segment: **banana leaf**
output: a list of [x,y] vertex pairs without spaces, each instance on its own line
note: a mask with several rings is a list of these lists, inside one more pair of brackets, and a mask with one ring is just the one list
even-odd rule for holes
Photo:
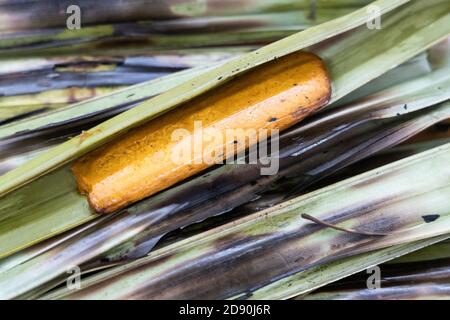
[[411,262],[398,264],[380,265],[380,271],[379,288],[373,289],[368,289],[366,283],[367,275],[359,274],[328,286],[303,297],[299,297],[299,299],[312,300],[346,300],[350,299],[357,300],[402,299],[417,299],[421,300],[428,299],[449,299],[450,290],[449,281],[450,277],[449,260],[444,258],[443,260],[422,262]]
[[194,68],[185,70],[180,72],[147,82],[142,83],[125,89],[119,90],[113,93],[76,104],[68,106],[60,110],[48,113],[42,116],[38,116],[13,123],[8,125],[0,126],[0,139],[4,140],[13,137],[17,138],[20,134],[27,135],[34,135],[40,131],[44,131],[52,128],[64,126],[72,122],[76,119],[82,118],[89,121],[96,115],[102,113],[106,113],[115,109],[119,109],[123,106],[137,103],[174,87],[195,76],[208,67],[201,66]]
[[301,30],[311,26],[311,25],[323,23],[349,13],[357,9],[357,6],[343,6],[345,5],[334,8],[317,8],[312,16],[309,9],[305,10],[294,10],[256,14],[250,14],[244,15],[238,14],[230,16],[215,16],[193,17],[187,17],[179,19],[174,19],[158,21],[153,21],[149,24],[154,32],[166,34],[181,33],[193,33],[201,31],[217,31],[256,30],[266,31],[271,29],[283,27],[288,27],[294,30]]
[[[130,110],[38,156],[26,164],[5,174],[0,179],[2,194],[7,193],[50,171],[54,171],[35,182],[26,186],[2,199],[2,216],[14,216],[19,225],[28,228],[27,237],[21,237],[20,244],[15,242],[18,238],[9,233],[11,248],[2,250],[3,255],[21,248],[80,224],[95,217],[89,209],[85,199],[77,194],[73,179],[65,168],[55,171],[57,167],[111,139],[116,135],[153,117],[166,109],[177,105],[187,99],[221,83],[251,67],[330,37],[341,32],[365,23],[368,17],[368,11],[364,8],[345,17],[309,29],[205,72],[192,80],[149,100]],[[431,10],[422,10],[423,3],[414,1],[386,15],[385,20],[388,27],[382,32],[373,32],[364,26],[354,30],[335,45],[331,41],[316,50],[327,59],[333,81],[334,93],[334,101],[377,76],[417,54],[448,35],[446,20],[446,2],[437,1]],[[38,202],[45,201],[47,208],[41,205],[39,209],[34,201],[17,202],[17,199],[33,199],[27,194],[37,192],[40,184],[47,185],[63,184],[56,186],[58,197],[53,194],[41,194]],[[398,31],[417,23],[404,17],[413,14],[423,15],[424,27],[407,37],[403,31],[401,35]],[[403,3],[384,0],[377,2],[383,14]],[[344,58],[353,51],[363,52],[361,60],[350,61]],[[370,53],[371,38],[375,38],[379,51]],[[44,217],[50,220],[54,227],[50,233],[44,226]],[[48,211],[52,204],[62,209]],[[430,32],[427,37],[418,37],[417,34]],[[3,219],[5,228],[9,224],[8,219]],[[385,51],[381,50],[380,43],[385,45]],[[30,217],[29,211],[33,212],[33,218]],[[433,28],[428,27],[433,20]],[[387,48],[395,48],[393,53]],[[16,209],[20,202],[21,210]],[[74,220],[67,219],[71,214]],[[6,230],[12,230],[9,225]]]
[[[29,130],[23,134],[15,135],[13,139],[7,139],[3,138],[1,143],[5,151],[7,151],[7,157],[0,157],[5,162],[14,163],[21,163],[14,160],[17,156],[28,152],[28,150],[34,150],[42,148],[43,143],[47,146],[64,141],[66,136],[74,136],[100,122],[100,121],[134,105],[132,104],[127,104],[119,108],[115,108],[103,114],[101,110],[96,111],[95,115],[78,116],[70,121],[63,121],[61,124],[55,123],[46,131],[45,128],[38,130]],[[420,57],[412,59],[412,61],[408,62],[376,80],[377,83],[370,83],[363,87],[366,93],[376,91],[379,87],[378,83],[392,83],[397,80],[397,83],[430,73],[430,68],[426,58],[426,54],[422,54]],[[384,102],[395,98],[390,94],[379,93],[384,96]],[[411,91],[411,87],[414,87],[414,81],[409,88],[393,89],[401,94],[403,90]],[[425,88],[436,92],[436,87],[439,87],[440,82],[436,82],[432,88]],[[29,128],[33,120],[27,120],[20,125],[28,125]],[[423,86],[418,80],[416,89]],[[427,81],[434,82],[433,77]],[[8,158],[14,159],[8,162]],[[105,107],[109,106],[106,103]],[[59,117],[62,114],[58,113]],[[14,167],[8,166],[12,169]]]
[[[309,10],[300,10],[260,14],[225,16],[213,16],[157,21],[144,21],[113,24],[98,24],[77,30],[67,30],[66,26],[59,28],[42,29],[16,32],[0,33],[0,54],[4,56],[12,52],[17,56],[39,55],[45,52],[62,53],[72,46],[76,45],[87,46],[88,50],[83,51],[93,54],[101,53],[107,48],[111,49],[118,44],[123,45],[115,50],[123,50],[122,46],[137,47],[145,46],[152,50],[157,50],[173,48],[192,47],[233,44],[265,43],[307,28],[314,24],[321,23],[349,13],[359,7],[323,9],[316,9],[314,16],[310,14]],[[96,48],[96,43],[102,43],[101,48]]]
[[423,283],[408,285],[401,285],[378,289],[374,290],[370,289],[353,290],[349,290],[334,292],[326,292],[304,297],[305,300],[450,300],[450,284],[443,282],[431,282],[429,283]]
[[7,97],[0,97],[0,125],[12,122],[18,119],[38,114],[38,112],[45,112],[64,107],[70,104],[79,102],[116,91],[123,87],[118,86],[116,87],[93,87],[89,88],[81,87],[72,87],[64,89],[55,89],[33,94],[26,94]]
[[367,269],[392,260],[396,258],[420,251],[437,244],[443,240],[448,239],[449,235],[445,235],[425,240],[415,242],[404,245],[399,245],[376,251],[362,254],[317,266],[282,279],[254,291],[251,296],[245,298],[249,300],[272,299],[286,299],[298,297],[301,298],[315,289],[320,288],[326,285]]
[[[226,212],[244,203],[262,196],[262,192],[276,188],[282,180],[290,189],[298,192],[339,169],[349,164],[389,146],[394,145],[441,119],[450,117],[450,105],[412,112],[419,107],[426,108],[429,103],[426,97],[416,98],[422,95],[418,89],[418,96],[403,90],[411,84],[407,83],[398,86],[397,92],[405,94],[393,99],[393,89],[387,97],[390,107],[380,102],[379,95],[375,95],[375,103],[369,106],[364,99],[364,109],[352,107],[343,108],[354,111],[353,118],[347,113],[343,118],[341,110],[334,109],[320,118],[311,121],[321,125],[309,127],[320,128],[321,132],[316,129],[311,133],[294,128],[282,135],[280,141],[281,149],[280,170],[277,175],[268,177],[259,176],[260,166],[224,166],[129,208],[124,212],[114,216],[115,224],[111,224],[110,219],[100,218],[82,233],[75,229],[72,234],[78,235],[67,240],[55,246],[50,240],[45,251],[39,243],[27,256],[21,253],[4,261],[10,267],[4,275],[0,274],[0,283],[3,289],[16,296],[28,297],[32,289],[44,284],[48,281],[63,275],[68,265],[88,263],[91,259],[103,255],[108,261],[145,255],[164,234],[178,228],[186,226],[200,220]],[[413,102],[417,105],[409,109],[409,114],[399,118],[396,113],[398,101],[402,102],[402,110],[406,111],[403,106],[403,102]],[[107,232],[116,225],[128,231],[127,236],[120,237],[120,246],[116,233]],[[136,233],[133,220],[135,216],[145,216],[147,220]],[[168,212],[162,216],[159,212],[172,203],[184,203],[179,209]],[[422,79],[414,81],[422,84],[429,94],[439,102],[439,98]],[[439,87],[444,84],[435,81],[434,86]],[[349,119],[353,120],[353,125],[349,125]],[[37,257],[35,252],[43,252]],[[210,189],[216,185],[221,187]],[[367,120],[367,115],[373,116]],[[283,197],[278,202],[287,198]]]
[[422,249],[400,257],[388,262],[393,264],[412,263],[437,260],[442,260],[450,258],[449,241],[445,240],[440,242]]
[[[73,52],[84,52],[91,55],[119,54],[124,55],[138,55],[147,52],[159,52],[178,49],[209,48],[217,46],[230,46],[253,45],[259,46],[275,41],[299,31],[303,28],[282,27],[266,30],[249,30],[218,33],[214,32],[193,34],[168,34],[151,34],[147,31],[137,31],[124,25],[114,26],[108,26],[83,27],[80,33],[65,29],[61,31],[46,30],[43,35],[34,35],[23,34],[18,35],[14,34],[7,37],[0,35],[0,57],[3,58],[36,56],[40,57],[73,55]],[[145,28],[139,24],[139,29]]]
[[[49,113],[39,114],[23,120],[12,119],[15,121],[12,125],[3,125],[4,131],[0,125],[0,133],[14,135],[14,132],[27,131],[17,135],[15,133],[14,144],[14,152],[11,153],[12,148],[8,148],[9,157],[15,157],[17,153],[23,153],[27,151],[20,151],[19,144],[28,147],[41,144],[40,140],[43,139],[63,142],[64,140],[54,139],[58,137],[61,131],[68,133],[67,127],[74,128],[70,130],[72,135],[78,135],[82,130],[87,130],[97,123],[123,111],[135,104],[126,102],[123,106],[110,110],[112,104],[105,100],[103,104],[97,103],[94,107],[88,100],[89,109],[83,107],[84,103],[72,105],[71,107]],[[425,75],[431,71],[429,63],[427,59],[427,54],[421,54],[363,86],[364,96],[377,92],[381,89],[409,80]],[[350,93],[351,99],[345,98],[338,101],[346,100],[351,102],[355,100],[354,94],[360,90]],[[76,107],[80,112],[73,114],[74,110],[67,110]],[[216,59],[224,59],[226,56],[219,55]],[[6,141],[7,137],[2,137],[0,140]],[[151,89],[151,80],[148,85]],[[168,80],[174,77],[168,76]],[[116,101],[119,96],[115,95]],[[167,89],[164,85],[162,89]],[[58,123],[57,119],[61,119]]]
[[[321,52],[322,52],[323,49],[323,52],[328,52],[329,47],[326,47],[325,50],[322,46],[322,48],[319,46],[313,49]],[[338,99],[334,100],[337,101],[338,101]],[[433,119],[434,121],[434,117],[432,117]],[[318,223],[319,225],[322,223]],[[369,234],[365,234],[366,236]],[[408,239],[408,237],[405,238]]]
[[134,0],[119,1],[115,0],[109,2],[107,7],[94,0],[60,1],[47,0],[39,1],[22,1],[4,0],[0,5],[0,31],[28,30],[50,27],[65,27],[67,18],[66,9],[71,5],[78,5],[83,15],[83,24],[89,25],[103,23],[139,21],[150,19],[173,19],[185,17],[219,16],[224,15],[253,14],[301,9],[338,8],[344,6],[360,6],[365,5],[370,1],[362,0],[316,1],[316,5],[312,6],[309,0],[296,1],[292,0],[269,0],[250,2],[241,0],[230,3],[214,0],[210,0],[201,2],[185,0],[180,1]]
[[[207,66],[233,56],[235,54],[227,53],[211,52],[206,54],[178,55],[162,55],[111,57],[94,57],[88,56],[76,57],[37,59],[8,59],[0,61],[0,126],[15,121],[54,109],[63,107],[80,102],[101,95],[111,93],[124,87],[156,78],[187,68],[197,66]],[[91,114],[97,111],[89,110]]]
[[[445,235],[450,232],[448,195],[450,191],[447,168],[438,164],[448,162],[450,155],[450,144],[442,146],[331,186],[285,202],[279,205],[153,252],[148,257],[102,272],[83,281],[82,289],[74,291],[65,289],[51,297],[86,299],[160,299],[164,298],[181,299],[219,299],[251,295],[253,291],[296,273],[340,259],[371,251]],[[304,218],[306,213],[324,223],[312,223]],[[332,225],[348,231],[336,230]]]

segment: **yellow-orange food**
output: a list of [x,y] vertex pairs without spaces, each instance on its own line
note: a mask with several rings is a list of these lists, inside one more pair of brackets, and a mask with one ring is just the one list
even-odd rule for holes
[[313,54],[304,52],[297,52],[265,64],[232,80],[133,130],[116,140],[88,154],[75,162],[72,167],[80,192],[88,196],[90,205],[98,212],[109,213],[149,196],[205,169],[212,164],[197,161],[173,162],[173,152],[182,142],[173,139],[172,133],[178,129],[186,129],[194,135],[194,121],[201,121],[203,130],[214,129],[224,133],[228,129],[277,129],[282,130],[296,123],[328,101],[331,92],[330,83],[325,67],[320,58]]

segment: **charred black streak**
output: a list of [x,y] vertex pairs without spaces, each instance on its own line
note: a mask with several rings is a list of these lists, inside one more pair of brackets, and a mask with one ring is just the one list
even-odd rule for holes
[[372,219],[371,218],[370,223],[366,222],[362,222],[361,226],[366,226],[372,230],[377,230],[377,232],[379,232],[389,234],[401,229],[407,226],[407,222],[394,215],[395,216],[384,217]]
[[424,221],[424,222],[428,223],[432,222],[436,220],[441,216],[437,214],[433,214],[431,215],[426,215],[422,216],[422,218]]

